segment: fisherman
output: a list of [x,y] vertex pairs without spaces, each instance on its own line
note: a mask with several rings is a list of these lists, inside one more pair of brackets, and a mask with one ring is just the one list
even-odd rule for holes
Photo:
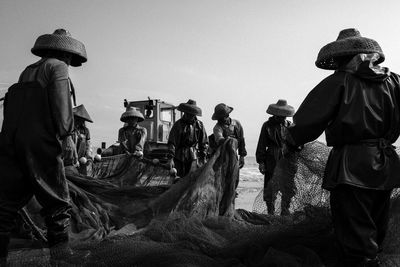
[[74,128],[71,95],[74,97],[73,87],[68,75],[68,66],[76,67],[87,61],[85,46],[79,41],[71,37],[70,33],[63,29],[56,29],[53,34],[45,34],[38,37],[31,51],[35,55],[41,57],[39,61],[28,66],[21,74],[18,82],[9,88],[5,98],[4,109],[4,119],[0,139],[0,251],[1,263],[5,264],[8,251],[9,235],[14,225],[18,210],[25,206],[34,195],[43,208],[41,212],[47,228],[47,236],[51,259],[70,259],[73,253],[68,244],[69,238],[70,200],[62,156],[62,147],[73,149],[74,145],[72,138]]
[[171,167],[175,167],[177,171],[177,176],[182,177],[186,176],[193,167],[197,167],[198,163],[200,165],[205,163],[208,146],[208,139],[205,128],[202,122],[196,118],[198,116],[202,116],[202,110],[196,105],[196,101],[190,99],[185,103],[181,103],[176,109],[184,113],[183,114],[182,118],[176,121],[171,129],[168,140],[168,146],[171,157]]
[[130,106],[121,116],[120,120],[126,124],[123,127],[119,129],[118,138],[118,142],[120,145],[120,153],[131,153],[138,157],[143,157],[143,149],[147,136],[147,129],[137,124],[143,121],[144,121],[144,117],[142,113],[134,107]]
[[90,117],[83,104],[73,108],[74,122],[74,131],[72,137],[74,144],[74,148],[63,151],[63,156],[64,166],[77,166],[86,164],[86,160],[93,157],[91,156],[90,135],[89,129],[85,126],[85,121],[93,122]]
[[76,145],[77,154],[79,159],[83,157],[87,159],[92,159],[91,143],[90,132],[85,123],[86,122],[94,123],[83,104],[73,108],[74,120],[75,128],[73,138],[74,142]]
[[379,266],[378,252],[382,251],[382,245],[388,226],[390,199],[392,189],[400,187],[400,160],[392,144],[398,139],[400,132],[400,76],[379,65],[385,58],[381,48],[375,40],[361,36],[357,29],[345,29],[340,32],[337,39],[321,48],[315,63],[318,68],[335,71],[315,87],[304,100],[293,119],[293,126],[288,128],[293,142],[295,146],[312,141],[325,131],[327,145],[332,147],[326,166],[322,187],[330,192],[330,200],[332,219],[336,237],[342,253],[340,266]]
[[247,153],[245,146],[245,142],[243,129],[240,122],[237,120],[230,118],[229,114],[233,111],[233,108],[223,103],[219,103],[221,104],[216,105],[212,116],[212,120],[217,120],[217,122],[213,129],[214,141],[217,146],[221,145],[227,138],[235,138],[238,142],[239,165],[239,169],[243,167],[245,163],[244,159]]
[[[280,99],[276,104],[270,104],[266,112],[272,116],[263,124],[261,130],[256,151],[256,160],[259,165],[259,170],[264,176],[264,188],[263,197],[268,209],[268,214],[274,214],[275,210],[275,202],[278,191],[281,191],[282,195],[281,200],[281,215],[286,215],[290,214],[289,209],[291,200],[295,193],[294,175],[282,175],[277,179],[273,178],[274,171],[278,161],[283,160],[289,161],[289,155],[286,144],[287,127],[291,124],[285,117],[292,117],[294,113],[294,108],[286,103],[288,101]],[[296,170],[292,170],[291,172],[287,172],[287,174],[295,174]],[[286,163],[285,166],[293,166],[295,165]]]

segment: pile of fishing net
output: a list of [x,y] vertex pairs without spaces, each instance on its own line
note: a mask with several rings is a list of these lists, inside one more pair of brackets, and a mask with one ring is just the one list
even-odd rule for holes
[[[98,166],[93,166],[93,173],[97,173],[97,177],[86,177],[70,171],[68,175],[72,199],[74,203],[71,229],[75,242],[71,243],[76,252],[85,252],[85,256],[77,262],[67,258],[55,263],[61,266],[255,266],[334,266],[336,262],[336,250],[326,197],[319,187],[328,150],[322,143],[309,143],[295,158],[299,167],[295,177],[300,197],[296,197],[291,208],[293,213],[289,216],[274,216],[256,212],[234,209],[235,185],[239,172],[234,140],[229,140],[218,149],[205,165],[177,181],[172,177],[168,169],[149,161],[127,157],[115,158]],[[400,263],[400,198],[396,192],[393,196],[393,201],[389,232],[384,244],[383,266],[395,266]],[[11,251],[9,258],[9,266],[50,266],[49,250],[39,245],[28,249]],[[30,207],[29,214],[39,229],[43,229],[40,219],[35,216],[34,209]],[[298,177],[307,178],[300,181]],[[150,180],[158,181],[151,184]]]

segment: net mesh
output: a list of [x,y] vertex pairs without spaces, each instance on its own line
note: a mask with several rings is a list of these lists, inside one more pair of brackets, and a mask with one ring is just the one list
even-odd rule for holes
[[[82,176],[72,171],[67,175],[72,191],[76,195],[72,199],[76,206],[72,224],[76,228],[71,230],[75,241],[71,243],[72,249],[79,257],[70,256],[55,260],[51,257],[49,249],[39,245],[11,251],[9,257],[9,266],[223,266],[335,266],[337,259],[329,208],[326,201],[327,196],[320,186],[324,167],[329,149],[320,142],[310,143],[300,152],[296,160],[298,167],[295,177],[297,192],[291,207],[292,213],[288,216],[276,216],[265,214],[263,207],[257,206],[260,198],[256,198],[253,212],[234,208],[234,199],[235,183],[239,173],[234,142],[230,141],[219,148],[206,164],[194,172],[174,183],[164,186],[146,186],[142,175],[152,175],[157,172],[156,179],[171,179],[168,171],[160,166],[133,158],[127,159],[123,166],[144,166],[142,171],[124,169],[111,175],[115,175],[113,180],[107,175],[97,178]],[[400,197],[396,190],[392,197],[391,217],[382,255],[382,266],[398,266],[400,262]],[[40,220],[34,216],[33,209],[28,209],[34,221],[40,227]],[[155,168],[150,174],[145,174],[147,168]],[[282,176],[287,169],[276,172]],[[77,227],[79,220],[81,228]]]
[[[302,210],[306,205],[323,206],[328,207],[329,192],[321,189],[322,179],[326,162],[330,151],[330,148],[318,141],[314,141],[306,144],[302,150],[294,155],[295,158],[291,160],[289,164],[295,164],[297,168],[289,167],[282,161],[277,164],[272,180],[277,183],[285,177],[293,177],[295,186],[297,190],[295,195],[292,199],[290,209],[291,212]],[[253,211],[259,213],[267,214],[267,207],[263,198],[264,189],[261,189],[255,199],[253,206]],[[275,201],[275,208],[278,213],[280,212],[281,197],[282,195],[280,191],[278,194],[277,201]]]

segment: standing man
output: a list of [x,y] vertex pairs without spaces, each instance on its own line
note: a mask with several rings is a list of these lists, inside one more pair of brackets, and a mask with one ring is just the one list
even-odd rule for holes
[[243,167],[245,163],[244,159],[247,154],[245,146],[245,141],[244,136],[243,129],[239,121],[231,118],[230,119],[229,115],[233,110],[233,108],[223,103],[221,103],[215,106],[214,112],[212,116],[212,120],[217,120],[217,122],[213,129],[214,139],[217,146],[221,145],[225,140],[227,138],[233,138],[237,139],[238,143],[239,164],[239,168]]
[[205,161],[208,145],[208,138],[203,123],[196,117],[202,115],[201,109],[196,105],[196,101],[190,99],[185,103],[181,103],[176,110],[183,112],[182,118],[175,122],[170,132],[168,140],[168,145],[171,156],[173,157],[171,166],[175,166],[178,177],[183,177],[187,175],[191,169],[193,164],[197,163],[197,161],[204,163]]
[[[93,121],[85,108],[83,104],[73,108],[74,120],[75,127],[73,136],[73,142],[74,140],[77,156],[78,160],[79,158],[78,171],[82,174],[87,175],[88,169],[92,166],[88,164],[88,159],[93,160],[91,142],[90,132],[86,125],[85,121],[93,123]],[[66,161],[64,158],[64,165]]]
[[259,169],[262,174],[264,174],[264,188],[263,197],[268,209],[268,214],[274,214],[275,210],[275,202],[278,191],[281,191],[282,195],[281,202],[281,215],[288,215],[291,200],[295,193],[294,176],[288,177],[285,175],[276,179],[272,179],[277,162],[288,156],[286,145],[287,128],[290,124],[290,121],[286,120],[286,117],[292,117],[294,113],[294,109],[292,106],[288,105],[286,100],[278,100],[277,104],[270,104],[266,112],[272,115],[262,126],[256,151],[256,160],[259,165]]
[[86,158],[92,158],[91,143],[90,131],[86,126],[85,121],[93,123],[93,121],[84,106],[85,105],[80,105],[73,108],[74,119],[75,127],[73,138],[74,142],[76,146],[77,153],[80,160],[82,157]]
[[[224,143],[225,139],[230,138],[235,138],[238,142],[239,165],[239,169],[243,167],[245,163],[244,159],[247,154],[245,146],[245,141],[244,136],[243,129],[239,121],[231,118],[229,116],[233,109],[234,108],[230,107],[223,103],[219,103],[221,104],[216,105],[212,116],[212,120],[217,120],[217,122],[213,129],[214,139],[216,145],[218,146]],[[236,187],[238,186],[239,180],[236,180]]]
[[374,40],[362,37],[357,29],[345,29],[340,32],[336,41],[327,44],[319,52],[315,65],[319,68],[336,71],[315,87],[307,96],[294,116],[293,127],[289,128],[294,146],[300,145],[316,139],[325,130],[327,145],[332,147],[327,163],[322,187],[330,192],[330,200],[334,231],[341,249],[342,266],[379,266],[378,255],[388,227],[390,199],[392,189],[400,186],[400,160],[392,145],[398,138],[400,133],[400,91],[399,76],[378,64],[384,61],[385,57],[379,44]]
[[147,132],[146,128],[138,125],[138,122],[144,121],[144,115],[134,107],[128,107],[126,111],[122,114],[120,120],[126,125],[119,129],[118,137],[118,141],[120,144],[121,153],[127,152],[139,157],[143,157],[143,149],[147,136]]
[[74,129],[71,95],[72,86],[69,79],[68,66],[78,66],[87,61],[86,51],[83,43],[71,37],[70,33],[63,29],[58,29],[52,34],[45,34],[38,37],[31,51],[35,55],[42,57],[39,61],[28,66],[20,75],[19,82],[11,86],[6,94],[4,106],[4,119],[0,139],[0,255],[2,263],[6,262],[10,232],[13,227],[18,210],[27,204],[30,199],[34,195],[43,208],[41,212],[47,227],[47,236],[52,259],[63,258],[72,253],[68,245],[69,235],[68,235],[71,205],[62,157],[62,146],[73,150],[74,144],[71,137]]

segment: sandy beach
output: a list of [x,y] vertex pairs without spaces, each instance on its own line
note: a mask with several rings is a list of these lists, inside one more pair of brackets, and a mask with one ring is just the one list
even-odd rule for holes
[[251,211],[253,210],[253,204],[256,197],[263,188],[264,178],[262,174],[258,170],[258,165],[255,160],[255,157],[246,157],[246,163],[244,167],[240,171],[240,179],[237,190],[238,194],[235,204],[235,209],[243,209]]

